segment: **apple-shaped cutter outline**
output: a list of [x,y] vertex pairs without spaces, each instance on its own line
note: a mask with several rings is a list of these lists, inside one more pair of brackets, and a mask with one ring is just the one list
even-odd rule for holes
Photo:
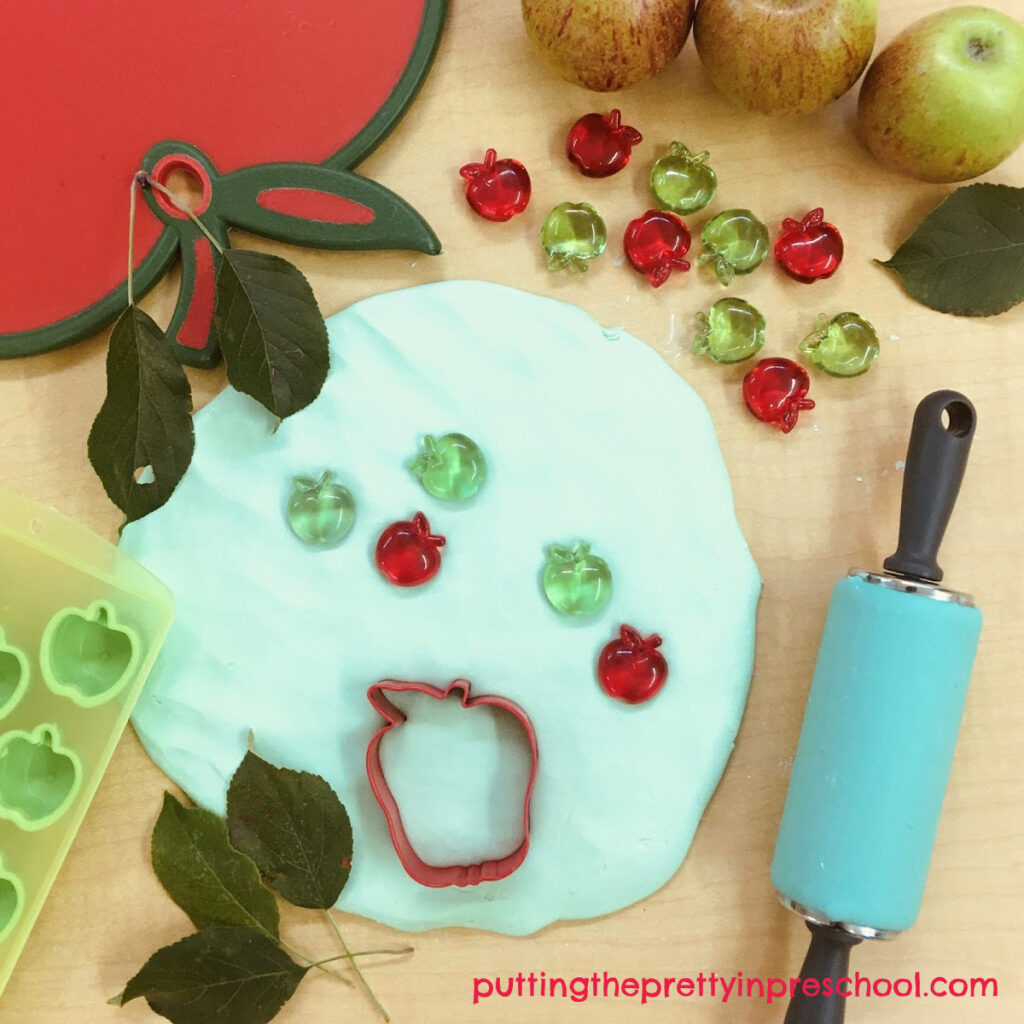
[[[14,710],[23,698],[28,688],[30,680],[30,667],[27,656],[21,649],[7,642],[4,629],[0,626],[0,658],[5,659],[9,658],[14,660],[19,667],[19,678],[14,688],[5,700],[0,700],[0,721]],[[2,926],[0,926],[0,936],[2,936]]]
[[[83,708],[94,708],[112,699],[121,693],[135,675],[141,656],[141,647],[138,636],[132,629],[119,623],[113,606],[108,601],[98,600],[91,603],[86,609],[70,606],[59,610],[48,623],[41,638],[39,656],[42,675],[48,688],[57,695],[68,698]],[[126,636],[129,646],[129,656],[120,673],[112,682],[101,690],[91,694],[84,692],[72,682],[65,682],[58,678],[52,654],[62,644],[58,631],[71,617],[77,617],[91,623],[98,623],[109,630]]]
[[24,831],[40,831],[54,824],[69,810],[80,791],[83,779],[83,770],[81,762],[74,750],[62,744],[58,726],[54,723],[44,723],[39,725],[30,733],[23,730],[12,730],[0,735],[0,761],[11,743],[20,739],[34,746],[48,745],[52,755],[68,760],[72,767],[72,781],[60,804],[47,814],[37,818],[26,817],[22,810],[7,803],[0,790],[0,817],[11,821]]
[[[372,737],[367,747],[366,764],[370,786],[386,819],[393,846],[405,871],[415,881],[430,888],[441,888],[453,885],[462,887],[500,880],[509,876],[523,864],[529,851],[530,831],[530,806],[539,763],[538,747],[535,730],[525,711],[513,701],[496,695],[470,696],[471,683],[464,679],[457,679],[444,688],[425,683],[386,679],[371,686],[367,692],[368,701],[385,720],[385,724]],[[406,832],[397,802],[387,782],[380,758],[380,743],[387,732],[407,721],[407,716],[386,697],[388,693],[420,693],[442,701],[452,694],[460,694],[462,708],[490,706],[510,713],[525,732],[531,751],[531,769],[524,796],[522,842],[508,855],[474,864],[442,866],[428,864],[416,852]]]
[[10,937],[21,918],[25,905],[25,893],[24,886],[20,878],[6,869],[2,853],[0,851],[0,885],[5,883],[9,885],[14,895],[14,905],[8,914],[6,918],[0,916],[0,944]]

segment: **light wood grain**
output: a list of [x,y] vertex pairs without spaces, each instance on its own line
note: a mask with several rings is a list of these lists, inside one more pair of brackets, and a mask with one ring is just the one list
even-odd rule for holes
[[[613,97],[598,97],[556,80],[538,65],[522,30],[516,0],[454,0],[435,69],[405,120],[362,169],[410,200],[436,228],[446,250],[436,259],[404,253],[328,254],[273,246],[307,272],[325,315],[373,293],[439,279],[484,278],[578,303],[605,324],[620,324],[664,353],[710,407],[734,485],[738,514],[764,578],[756,663],[748,708],[734,754],[682,870],[656,895],[607,919],[553,926],[525,940],[452,929],[411,937],[416,953],[406,963],[372,968],[373,984],[398,1023],[625,1021],[754,1024],[781,1020],[782,1010],[752,1001],[594,1001],[578,1007],[559,1000],[471,1002],[472,977],[523,973],[677,975],[706,971],[785,976],[799,968],[806,932],[773,898],[767,870],[831,584],[852,564],[876,565],[892,550],[908,424],[917,400],[936,387],[960,388],[978,405],[980,423],[969,472],[942,556],[950,585],[974,592],[985,614],[984,632],[921,920],[897,942],[859,947],[854,962],[863,973],[998,977],[998,999],[855,1000],[848,1021],[1009,1023],[1024,1018],[1021,776],[1024,741],[1020,677],[1024,646],[1020,527],[1024,443],[1018,418],[1024,395],[1024,306],[997,318],[972,322],[932,313],[908,300],[893,277],[874,266],[950,188],[900,179],[877,166],[852,137],[855,94],[806,119],[775,121],[745,116],[728,106],[704,78],[691,41],[677,63],[650,83]],[[694,315],[724,293],[698,272],[655,291],[622,263],[618,241],[627,220],[650,206],[645,183],[651,160],[675,138],[711,151],[721,184],[716,206],[749,205],[772,226],[819,203],[845,234],[847,259],[834,280],[808,287],[791,282],[770,265],[734,288],[766,312],[770,353],[790,355],[818,312],[857,309],[879,327],[883,356],[865,378],[848,381],[812,378],[817,406],[788,437],[755,422],[742,407],[738,385],[744,369],[720,368],[687,353]],[[148,837],[166,781],[127,733],[0,1005],[0,1020],[22,1024],[135,1024],[154,1019],[141,1001],[119,1010],[104,1003],[158,946],[186,934],[187,921],[161,892],[147,861]],[[1,485],[55,506],[113,539],[119,519],[87,464],[84,439],[102,398],[105,335],[57,353],[0,365]],[[546,211],[563,199],[589,200],[605,214],[612,238],[608,252],[585,277],[547,274],[536,238]],[[646,135],[631,167],[607,181],[582,180],[563,159],[564,132],[575,116],[614,105]],[[527,163],[535,193],[527,213],[504,226],[485,223],[466,209],[456,169],[491,146]],[[362,994],[318,977],[308,982],[279,1018],[285,1024],[375,1019]],[[882,4],[878,40],[883,44],[917,16],[945,5],[937,0]],[[356,948],[401,943],[405,938],[371,922],[348,918],[342,925]],[[317,952],[333,949],[325,923],[288,914],[295,943]],[[158,318],[168,317],[177,285],[172,274],[143,303]],[[1024,186],[1024,150],[986,178]],[[200,404],[223,387],[222,372],[191,374]],[[1022,19],[1022,0],[993,0],[992,5]],[[235,243],[271,248],[265,241],[239,237]]]

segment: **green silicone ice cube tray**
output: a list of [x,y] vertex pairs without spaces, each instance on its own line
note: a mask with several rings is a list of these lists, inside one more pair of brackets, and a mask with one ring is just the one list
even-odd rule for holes
[[174,616],[170,590],[126,554],[81,525],[30,500],[0,491],[0,994],[6,984],[91,801]]

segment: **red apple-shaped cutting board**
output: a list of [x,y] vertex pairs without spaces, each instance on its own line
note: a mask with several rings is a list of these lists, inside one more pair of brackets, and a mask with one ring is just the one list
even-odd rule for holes
[[[175,170],[191,172],[203,190],[196,212],[223,245],[230,225],[288,242],[325,248],[407,248],[430,253],[439,251],[438,241],[425,221],[400,197],[350,170],[381,142],[411,102],[430,65],[443,23],[446,0],[381,0],[357,5],[330,0],[254,0],[236,4],[177,5],[72,4],[64,0],[16,0],[5,7],[0,44],[0,82],[8,156],[0,165],[0,358],[46,351],[82,338],[111,322],[126,304],[127,209],[133,174],[142,168],[164,183]],[[152,287],[176,256],[182,258],[182,290],[168,331],[185,362],[210,366],[218,357],[210,332],[217,254],[198,228],[151,189],[135,229],[135,294]]]

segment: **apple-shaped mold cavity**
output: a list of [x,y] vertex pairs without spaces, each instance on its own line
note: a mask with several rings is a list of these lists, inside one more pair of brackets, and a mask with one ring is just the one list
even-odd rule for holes
[[111,699],[121,692],[133,676],[139,660],[139,641],[133,631],[117,623],[114,608],[106,601],[96,601],[85,610],[73,607],[62,609],[48,623],[41,641],[40,659],[43,677],[51,690],[85,708],[95,707]]
[[18,648],[7,644],[4,631],[0,627],[0,719],[4,718],[18,705],[28,686],[30,670],[26,655]]
[[4,942],[11,934],[18,923],[24,907],[24,888],[19,878],[5,870],[2,852],[0,850],[0,943]]
[[83,773],[81,763],[74,751],[62,745],[57,725],[45,722],[30,733],[20,730],[9,731],[0,737],[0,817],[12,821],[25,831],[38,831],[56,822],[70,807],[80,788]]

